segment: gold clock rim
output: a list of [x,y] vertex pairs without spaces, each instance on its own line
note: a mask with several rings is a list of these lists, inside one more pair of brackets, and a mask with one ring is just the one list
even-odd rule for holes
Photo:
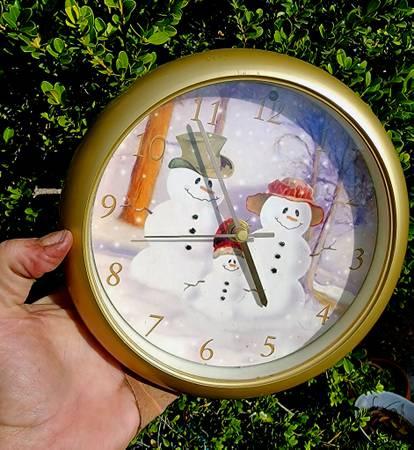
[[[74,246],[67,260],[66,273],[68,286],[80,315],[97,339],[122,363],[142,376],[157,384],[199,395],[234,397],[245,397],[265,394],[289,388],[325,370],[354,347],[372,327],[385,307],[397,281],[403,261],[408,230],[408,197],[403,173],[391,142],[379,121],[366,104],[340,81],[312,65],[288,56],[260,50],[231,49],[211,51],[183,58],[160,67],[134,84],[128,91],[111,103],[101,115],[80,146],[71,166],[64,192],[62,207],[63,224],[74,233]],[[137,356],[128,343],[111,326],[95,298],[89,283],[88,269],[90,262],[88,254],[89,234],[87,217],[97,183],[110,155],[116,148],[118,144],[140,119],[161,104],[180,94],[204,85],[225,81],[232,79],[271,81],[292,87],[316,98],[338,112],[365,141],[375,160],[387,193],[388,224],[391,236],[379,279],[381,283],[371,289],[373,293],[367,302],[362,317],[350,324],[334,345],[316,354],[306,362],[306,367],[293,367],[281,374],[252,380],[231,381],[206,379],[181,373],[177,370],[160,370]],[[343,105],[353,105],[357,112],[356,117],[343,109]],[[92,146],[99,148],[92,154],[81,150]],[[142,105],[138,108],[133,99],[144,98]],[[107,145],[103,144],[102,134],[106,136]],[[389,243],[382,241],[377,244],[382,247]],[[311,80],[302,80],[305,73]],[[78,209],[71,208],[75,204],[81,205]],[[375,184],[376,191],[378,187],[378,180]],[[384,273],[391,266],[391,271]]]

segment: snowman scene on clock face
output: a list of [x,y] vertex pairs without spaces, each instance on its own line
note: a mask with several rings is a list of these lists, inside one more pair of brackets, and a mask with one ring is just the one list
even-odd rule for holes
[[370,267],[377,234],[377,207],[374,186],[363,156],[364,144],[350,126],[317,100],[295,90],[270,83],[244,80],[216,83],[181,95],[151,112],[131,129],[124,140],[114,150],[97,187],[90,223],[95,273],[102,295],[119,316],[118,325],[139,343],[196,363],[218,366],[251,366],[282,358],[300,349],[322,334],[339,320],[358,295]]

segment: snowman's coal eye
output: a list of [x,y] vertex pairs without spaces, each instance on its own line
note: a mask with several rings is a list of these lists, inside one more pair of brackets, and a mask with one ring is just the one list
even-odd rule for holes
[[201,179],[200,177],[196,178],[195,183],[195,184],[199,184],[201,180]]
[[295,212],[296,217],[299,217],[299,210],[296,209]]
[[233,258],[233,263],[236,264],[236,260],[234,259]]
[[233,261],[230,259],[229,258],[228,263],[231,263]]
[[286,214],[288,210],[288,209],[289,208],[285,207],[282,212],[284,214]]
[[208,180],[208,184],[209,188],[212,188],[213,184],[211,180]]

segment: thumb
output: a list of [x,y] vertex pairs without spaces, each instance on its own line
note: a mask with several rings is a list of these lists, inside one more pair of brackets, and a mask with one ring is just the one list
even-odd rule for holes
[[33,283],[36,279],[53,270],[60,264],[68,252],[72,244],[72,236],[70,232],[66,230],[63,230],[51,233],[39,239],[17,239],[5,241],[0,244],[0,307],[4,305],[9,306],[23,304],[27,297]]

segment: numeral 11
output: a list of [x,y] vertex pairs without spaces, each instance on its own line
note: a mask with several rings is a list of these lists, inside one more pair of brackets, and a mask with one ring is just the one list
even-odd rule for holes
[[[216,124],[217,116],[220,104],[220,100],[215,102],[210,105],[215,107],[214,108],[213,113],[211,119],[208,123],[210,125],[214,125]],[[199,115],[201,108],[202,103],[204,98],[198,97],[195,100],[196,105],[196,109],[194,117],[190,119],[195,121],[199,120]]]

